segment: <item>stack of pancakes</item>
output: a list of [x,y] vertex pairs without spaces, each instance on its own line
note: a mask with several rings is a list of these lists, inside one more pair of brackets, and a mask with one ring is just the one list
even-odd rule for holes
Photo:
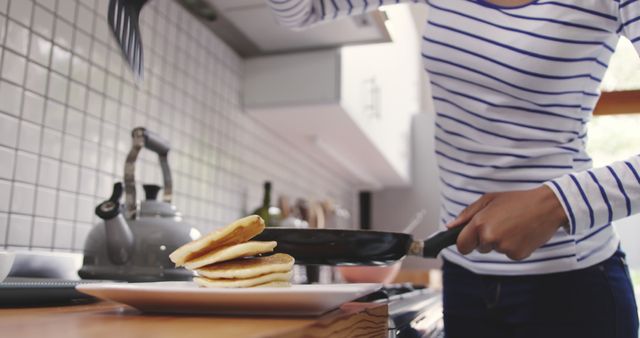
[[254,256],[272,252],[277,245],[276,241],[262,242],[249,240],[264,230],[265,224],[261,217],[253,215],[238,220],[197,240],[190,242],[175,250],[169,257],[175,264],[196,272],[198,276],[193,279],[199,286],[212,287],[239,288],[265,286],[289,286],[294,262],[294,258],[286,254],[278,253],[270,256],[256,257]]

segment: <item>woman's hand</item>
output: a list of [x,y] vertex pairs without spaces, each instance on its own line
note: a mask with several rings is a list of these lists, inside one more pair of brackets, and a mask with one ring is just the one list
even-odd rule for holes
[[453,221],[447,225],[448,229],[468,222],[467,226],[462,230],[457,240],[458,250],[463,254],[468,254],[475,249],[483,254],[493,250],[505,254],[513,260],[521,260],[527,258],[535,250],[551,239],[559,227],[567,224],[567,217],[560,203],[551,189],[544,185],[531,190],[490,193],[486,194],[469,206]]

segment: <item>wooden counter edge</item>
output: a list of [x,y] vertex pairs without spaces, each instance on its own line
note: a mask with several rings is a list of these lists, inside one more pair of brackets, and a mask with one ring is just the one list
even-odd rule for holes
[[[142,332],[151,333],[149,325],[154,326],[161,322],[165,331],[157,337],[170,337],[179,332],[184,336],[192,337],[195,333],[212,332],[233,334],[235,325],[251,325],[253,319],[257,320],[255,329],[245,329],[243,333],[232,338],[300,338],[329,337],[336,338],[359,337],[386,337],[388,326],[388,308],[386,304],[350,302],[344,304],[339,308],[318,317],[267,317],[217,316],[195,315],[191,316],[177,315],[147,315],[125,305],[106,301],[101,301],[93,304],[27,308],[0,308],[0,333],[23,338],[40,337],[47,334],[53,337],[85,337],[88,333],[97,338],[119,335],[125,337],[132,337]],[[265,325],[274,329],[260,331]],[[187,327],[196,332],[184,331]]]
[[338,309],[328,313],[309,324],[305,326],[289,332],[279,334],[276,336],[268,336],[268,338],[304,338],[327,337],[337,338],[360,337],[387,337],[388,332],[388,306],[385,304],[352,302],[344,304]]

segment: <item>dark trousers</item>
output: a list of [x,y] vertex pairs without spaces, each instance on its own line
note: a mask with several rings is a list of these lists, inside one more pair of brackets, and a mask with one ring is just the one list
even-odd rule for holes
[[556,337],[569,338],[573,337],[588,338],[638,338],[638,314],[633,290],[623,253],[619,251],[602,263],[581,270],[541,275],[515,276],[491,276],[475,274],[453,263],[446,261],[443,266],[445,337],[450,338],[501,338],[552,338]]

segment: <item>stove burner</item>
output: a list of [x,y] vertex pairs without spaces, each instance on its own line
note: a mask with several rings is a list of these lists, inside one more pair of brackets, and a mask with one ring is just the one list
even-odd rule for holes
[[378,291],[356,300],[362,302],[366,302],[387,303],[389,310],[389,326],[388,337],[397,338],[412,338],[416,337],[425,338],[430,338],[443,337],[442,306],[441,293],[421,285],[408,284],[395,284],[387,285]]
[[392,284],[384,286],[376,292],[363,297],[357,300],[361,302],[376,302],[380,300],[391,300],[398,297],[397,296],[417,290],[421,290],[427,288],[423,285],[407,283],[402,284]]

